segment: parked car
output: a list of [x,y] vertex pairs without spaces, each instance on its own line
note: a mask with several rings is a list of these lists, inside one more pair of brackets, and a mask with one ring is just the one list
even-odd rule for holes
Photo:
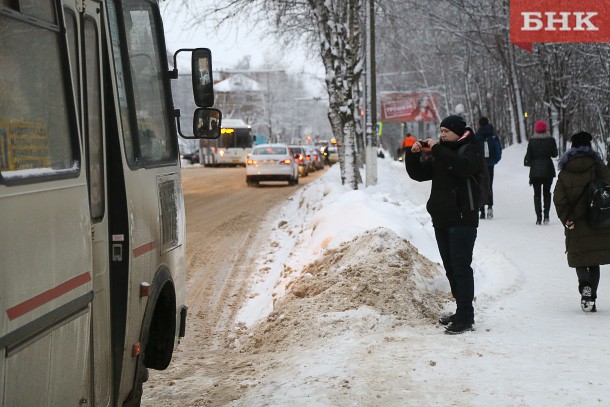
[[189,153],[182,154],[180,158],[190,162],[190,164],[196,164],[200,163],[200,153],[198,149],[197,151]]
[[256,186],[262,181],[287,181],[289,185],[293,185],[298,184],[299,178],[299,174],[298,165],[294,156],[290,151],[288,146],[284,144],[262,144],[254,147],[252,153],[248,155],[246,162],[246,181],[249,186]]
[[322,155],[320,151],[316,148],[312,146],[307,148],[311,151],[311,157],[312,165],[316,170],[320,170],[324,168],[325,163]]
[[330,165],[331,165],[338,162],[339,160],[338,150],[336,146],[332,145],[329,147],[328,148],[328,160]]
[[305,176],[309,174],[311,167],[311,161],[307,157],[307,153],[304,146],[291,145],[289,148],[292,153],[293,154],[298,165],[298,170],[300,175]]

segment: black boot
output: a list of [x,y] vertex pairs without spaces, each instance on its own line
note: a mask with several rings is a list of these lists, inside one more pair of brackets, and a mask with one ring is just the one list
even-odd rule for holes
[[454,322],[455,318],[455,314],[450,314],[452,315],[448,315],[440,317],[438,321],[441,325],[447,325],[450,323]]
[[540,200],[540,196],[534,196],[534,203],[537,220],[535,224],[540,225],[542,221],[542,206]]
[[548,224],[549,222],[549,216],[551,201],[551,195],[549,192],[548,194],[544,194],[544,224]]

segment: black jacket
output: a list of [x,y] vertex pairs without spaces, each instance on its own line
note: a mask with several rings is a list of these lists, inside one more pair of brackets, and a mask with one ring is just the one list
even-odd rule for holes
[[529,178],[554,178],[556,174],[554,164],[551,158],[558,156],[557,146],[554,138],[549,133],[543,133],[541,134],[536,134],[530,138],[527,148],[527,152],[526,154],[529,158],[530,167]]
[[[466,181],[469,176],[479,173],[484,165],[484,161],[476,138],[472,134],[461,140],[454,142],[442,142],[435,144],[431,150],[432,159],[424,161],[420,160],[421,153],[413,153],[408,149],[405,155],[405,166],[410,177],[417,181],[432,181],[431,195],[427,203],[427,210],[432,218],[433,226],[437,227],[463,225],[478,227],[479,219],[479,207],[470,208]],[[458,154],[458,149],[464,145],[468,145],[462,154]]]

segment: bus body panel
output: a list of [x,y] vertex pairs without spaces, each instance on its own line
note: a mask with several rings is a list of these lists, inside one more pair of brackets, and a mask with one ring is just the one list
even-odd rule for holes
[[[136,389],[147,356],[144,349],[151,325],[161,304],[175,323],[167,324],[166,354],[179,343],[180,310],[185,304],[185,235],[184,206],[175,129],[170,120],[172,111],[166,56],[157,2],[134,0],[64,0],[60,10],[39,10],[59,3],[26,2],[20,11],[0,5],[0,32],[16,33],[31,29],[53,36],[61,49],[54,54],[63,77],[55,85],[66,88],[65,94],[49,94],[60,103],[67,102],[63,112],[74,112],[69,131],[48,130],[49,138],[64,136],[73,143],[75,164],[58,172],[47,168],[46,149],[34,163],[51,177],[25,172],[25,182],[9,180],[12,175],[19,174],[18,147],[0,149],[0,230],[0,314],[0,406],[121,405],[129,398],[139,399]],[[146,34],[159,43],[154,55],[128,50],[128,46],[142,45],[134,36]],[[12,110],[3,110],[5,97],[0,93],[0,142],[12,136],[6,120],[12,120]],[[46,136],[47,129],[29,121],[18,122],[17,128]],[[43,65],[43,55],[16,48],[13,55],[31,58],[32,65]],[[26,22],[25,15],[60,16],[58,22]],[[48,120],[62,121],[50,100]],[[149,101],[164,114],[143,109]],[[0,34],[0,59],[5,57],[4,38]],[[3,59],[0,63],[0,92],[3,86]],[[133,24],[141,24],[135,34],[127,32]],[[147,283],[152,285],[150,293],[142,294]],[[139,136],[140,150],[136,151],[134,138]],[[155,134],[165,140],[160,144],[153,140]],[[157,65],[157,72],[150,70],[151,62]]]
[[[87,339],[89,334],[89,314],[87,313],[62,326],[35,343],[7,358],[7,379],[4,405],[9,406],[45,406],[76,405],[83,400],[87,400],[89,396],[89,348]],[[41,367],[24,370],[23,365]],[[46,370],[40,362],[47,362],[49,366]],[[61,393],[55,390],[62,388]]]
[[[83,398],[88,398],[87,392],[89,381],[89,301],[84,301],[78,318],[68,322],[61,321],[76,311],[71,307],[65,308],[69,303],[85,296],[92,288],[91,275],[92,271],[90,229],[87,190],[82,176],[77,179],[57,181],[31,186],[0,187],[0,212],[11,216],[3,216],[0,238],[0,245],[3,249],[1,267],[5,277],[0,285],[1,323],[0,333],[7,356],[2,372],[5,391],[3,405],[61,405],[76,404]],[[61,384],[61,388],[69,387],[63,396],[54,390]],[[35,228],[24,227],[24,221]],[[24,393],[36,399],[23,398]]]
[[[185,301],[184,273],[178,272],[185,269],[184,246],[184,225],[183,214],[183,205],[181,191],[181,178],[177,163],[174,172],[167,175],[168,167],[141,170],[127,174],[125,178],[126,189],[130,192],[128,196],[130,239],[129,261],[132,272],[129,279],[125,347],[126,353],[130,353],[134,344],[141,341],[142,321],[147,310],[148,297],[140,297],[140,288],[142,283],[152,284],[157,269],[162,265],[171,271],[176,291],[176,306],[184,305]],[[129,355],[124,355],[122,371],[128,376],[133,376],[136,368],[135,360]],[[131,383],[123,381],[120,390],[120,395],[127,395],[131,389]],[[178,333],[176,329],[174,343],[178,344]],[[171,188],[174,192],[168,195],[167,190]],[[161,288],[153,285],[153,291]],[[164,234],[163,229],[171,231]],[[176,237],[175,243],[170,242]],[[175,225],[177,230],[171,230]],[[176,312],[176,319],[180,314]]]
[[[90,380],[88,372],[90,371],[88,338],[90,321],[89,314],[85,313],[76,319],[60,327],[28,347],[8,356],[6,360],[7,368],[7,375],[6,392],[4,402],[5,406],[45,406],[76,405],[82,400],[88,400]],[[25,365],[38,367],[25,370],[21,367]],[[44,362],[48,363],[48,368],[44,367]],[[62,391],[58,392],[59,387]]]
[[[0,210],[1,214],[0,255],[0,365],[0,402],[3,406],[26,405],[74,405],[89,399],[90,373],[90,305],[92,297],[91,228],[86,174],[82,170],[81,149],[68,66],[65,62],[66,45],[59,28],[62,24],[52,2],[22,4],[21,12],[33,17],[26,20],[14,9],[0,8],[0,141],[0,169],[2,177],[0,184]],[[43,76],[37,70],[44,65],[51,74]],[[39,59],[34,63],[26,62],[32,55]]]

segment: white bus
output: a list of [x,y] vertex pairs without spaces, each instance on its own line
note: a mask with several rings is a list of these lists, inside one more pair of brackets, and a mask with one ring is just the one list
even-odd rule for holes
[[[174,349],[186,329],[184,206],[176,132],[180,132],[170,90],[170,80],[178,74],[169,71],[161,18],[156,0],[0,0],[0,407],[31,406],[108,406],[139,405],[148,369],[166,369]],[[189,137],[219,137],[220,112],[213,108],[213,86],[193,74],[197,107]],[[212,73],[211,56],[208,49],[192,50],[193,65]]]
[[200,149],[202,164],[206,166],[231,165],[241,165],[245,166],[247,157],[252,152],[253,140],[251,126],[241,119],[223,119],[222,124],[221,135],[219,139],[213,140],[202,140]]

